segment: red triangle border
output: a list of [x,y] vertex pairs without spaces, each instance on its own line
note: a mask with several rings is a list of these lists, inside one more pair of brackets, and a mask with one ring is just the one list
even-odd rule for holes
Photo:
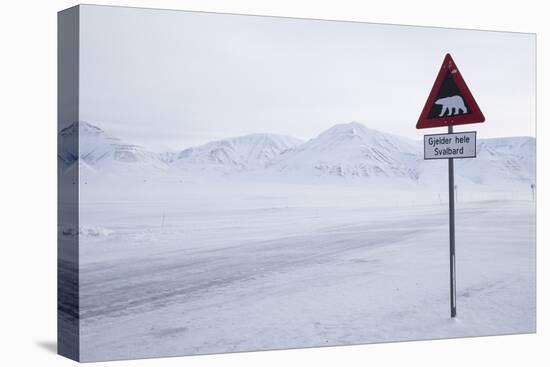
[[[478,105],[466,84],[462,76],[450,54],[446,54],[442,65],[429,95],[416,126],[417,129],[431,128],[484,122],[485,118]],[[429,112],[435,101],[436,97],[445,77],[449,71],[456,85],[459,89],[466,104],[469,106],[471,113],[464,115],[445,116],[440,118],[436,118],[428,119]]]

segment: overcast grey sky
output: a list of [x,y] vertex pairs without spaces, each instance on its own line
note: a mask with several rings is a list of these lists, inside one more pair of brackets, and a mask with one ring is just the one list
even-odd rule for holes
[[425,133],[445,132],[443,128],[416,130],[415,125],[446,53],[450,52],[486,118],[486,123],[457,127],[457,131],[478,130],[478,138],[535,134],[535,35],[526,34],[383,25],[375,24],[231,15],[94,6],[84,6],[81,11],[80,88],[80,119],[100,126],[113,136],[157,150],[181,149],[215,139],[258,132],[278,133],[309,139],[335,124],[357,121],[376,129],[420,140]]

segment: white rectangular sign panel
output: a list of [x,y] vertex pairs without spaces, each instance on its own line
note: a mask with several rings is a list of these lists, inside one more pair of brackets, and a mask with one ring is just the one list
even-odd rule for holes
[[439,134],[424,135],[424,159],[437,159],[460,158],[476,158],[476,132],[460,132],[462,133]]

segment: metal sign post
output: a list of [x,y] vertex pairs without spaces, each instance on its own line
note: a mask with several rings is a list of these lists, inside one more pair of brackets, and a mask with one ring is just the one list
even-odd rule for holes
[[444,59],[443,63],[416,126],[417,129],[440,127],[448,126],[448,134],[433,134],[424,136],[424,159],[448,159],[449,217],[449,249],[450,271],[450,300],[451,318],[456,317],[456,259],[455,252],[455,194],[454,171],[454,158],[476,158],[476,132],[453,133],[453,126],[458,125],[484,122],[485,118],[467,86],[451,56],[447,54]]
[[[455,250],[455,213],[454,190],[454,158],[449,158],[448,161],[449,183],[449,227],[450,249],[449,253],[450,255],[450,299],[451,317],[456,317],[456,273]],[[448,128],[448,134],[453,134],[453,127],[451,124]]]
[[450,271],[450,295],[451,317],[456,317],[456,271],[455,248],[455,207],[457,187],[454,182],[454,160],[464,158],[475,158],[477,153],[476,144],[476,132],[469,132],[453,133],[453,125],[448,125],[448,134],[432,134],[424,136],[424,159],[428,160],[439,159],[448,159],[449,220],[449,249]]

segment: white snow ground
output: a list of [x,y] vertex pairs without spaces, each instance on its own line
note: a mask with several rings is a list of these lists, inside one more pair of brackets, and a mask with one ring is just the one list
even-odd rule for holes
[[81,357],[84,361],[334,345],[392,341],[535,332],[535,208],[529,188],[519,187],[514,191],[460,190],[457,205],[457,253],[458,319],[449,318],[448,212],[445,189],[435,190],[373,188],[365,185],[270,183],[254,183],[221,178],[209,184],[188,182],[166,183],[151,190],[150,182],[129,186],[97,183],[81,189],[80,250]]

